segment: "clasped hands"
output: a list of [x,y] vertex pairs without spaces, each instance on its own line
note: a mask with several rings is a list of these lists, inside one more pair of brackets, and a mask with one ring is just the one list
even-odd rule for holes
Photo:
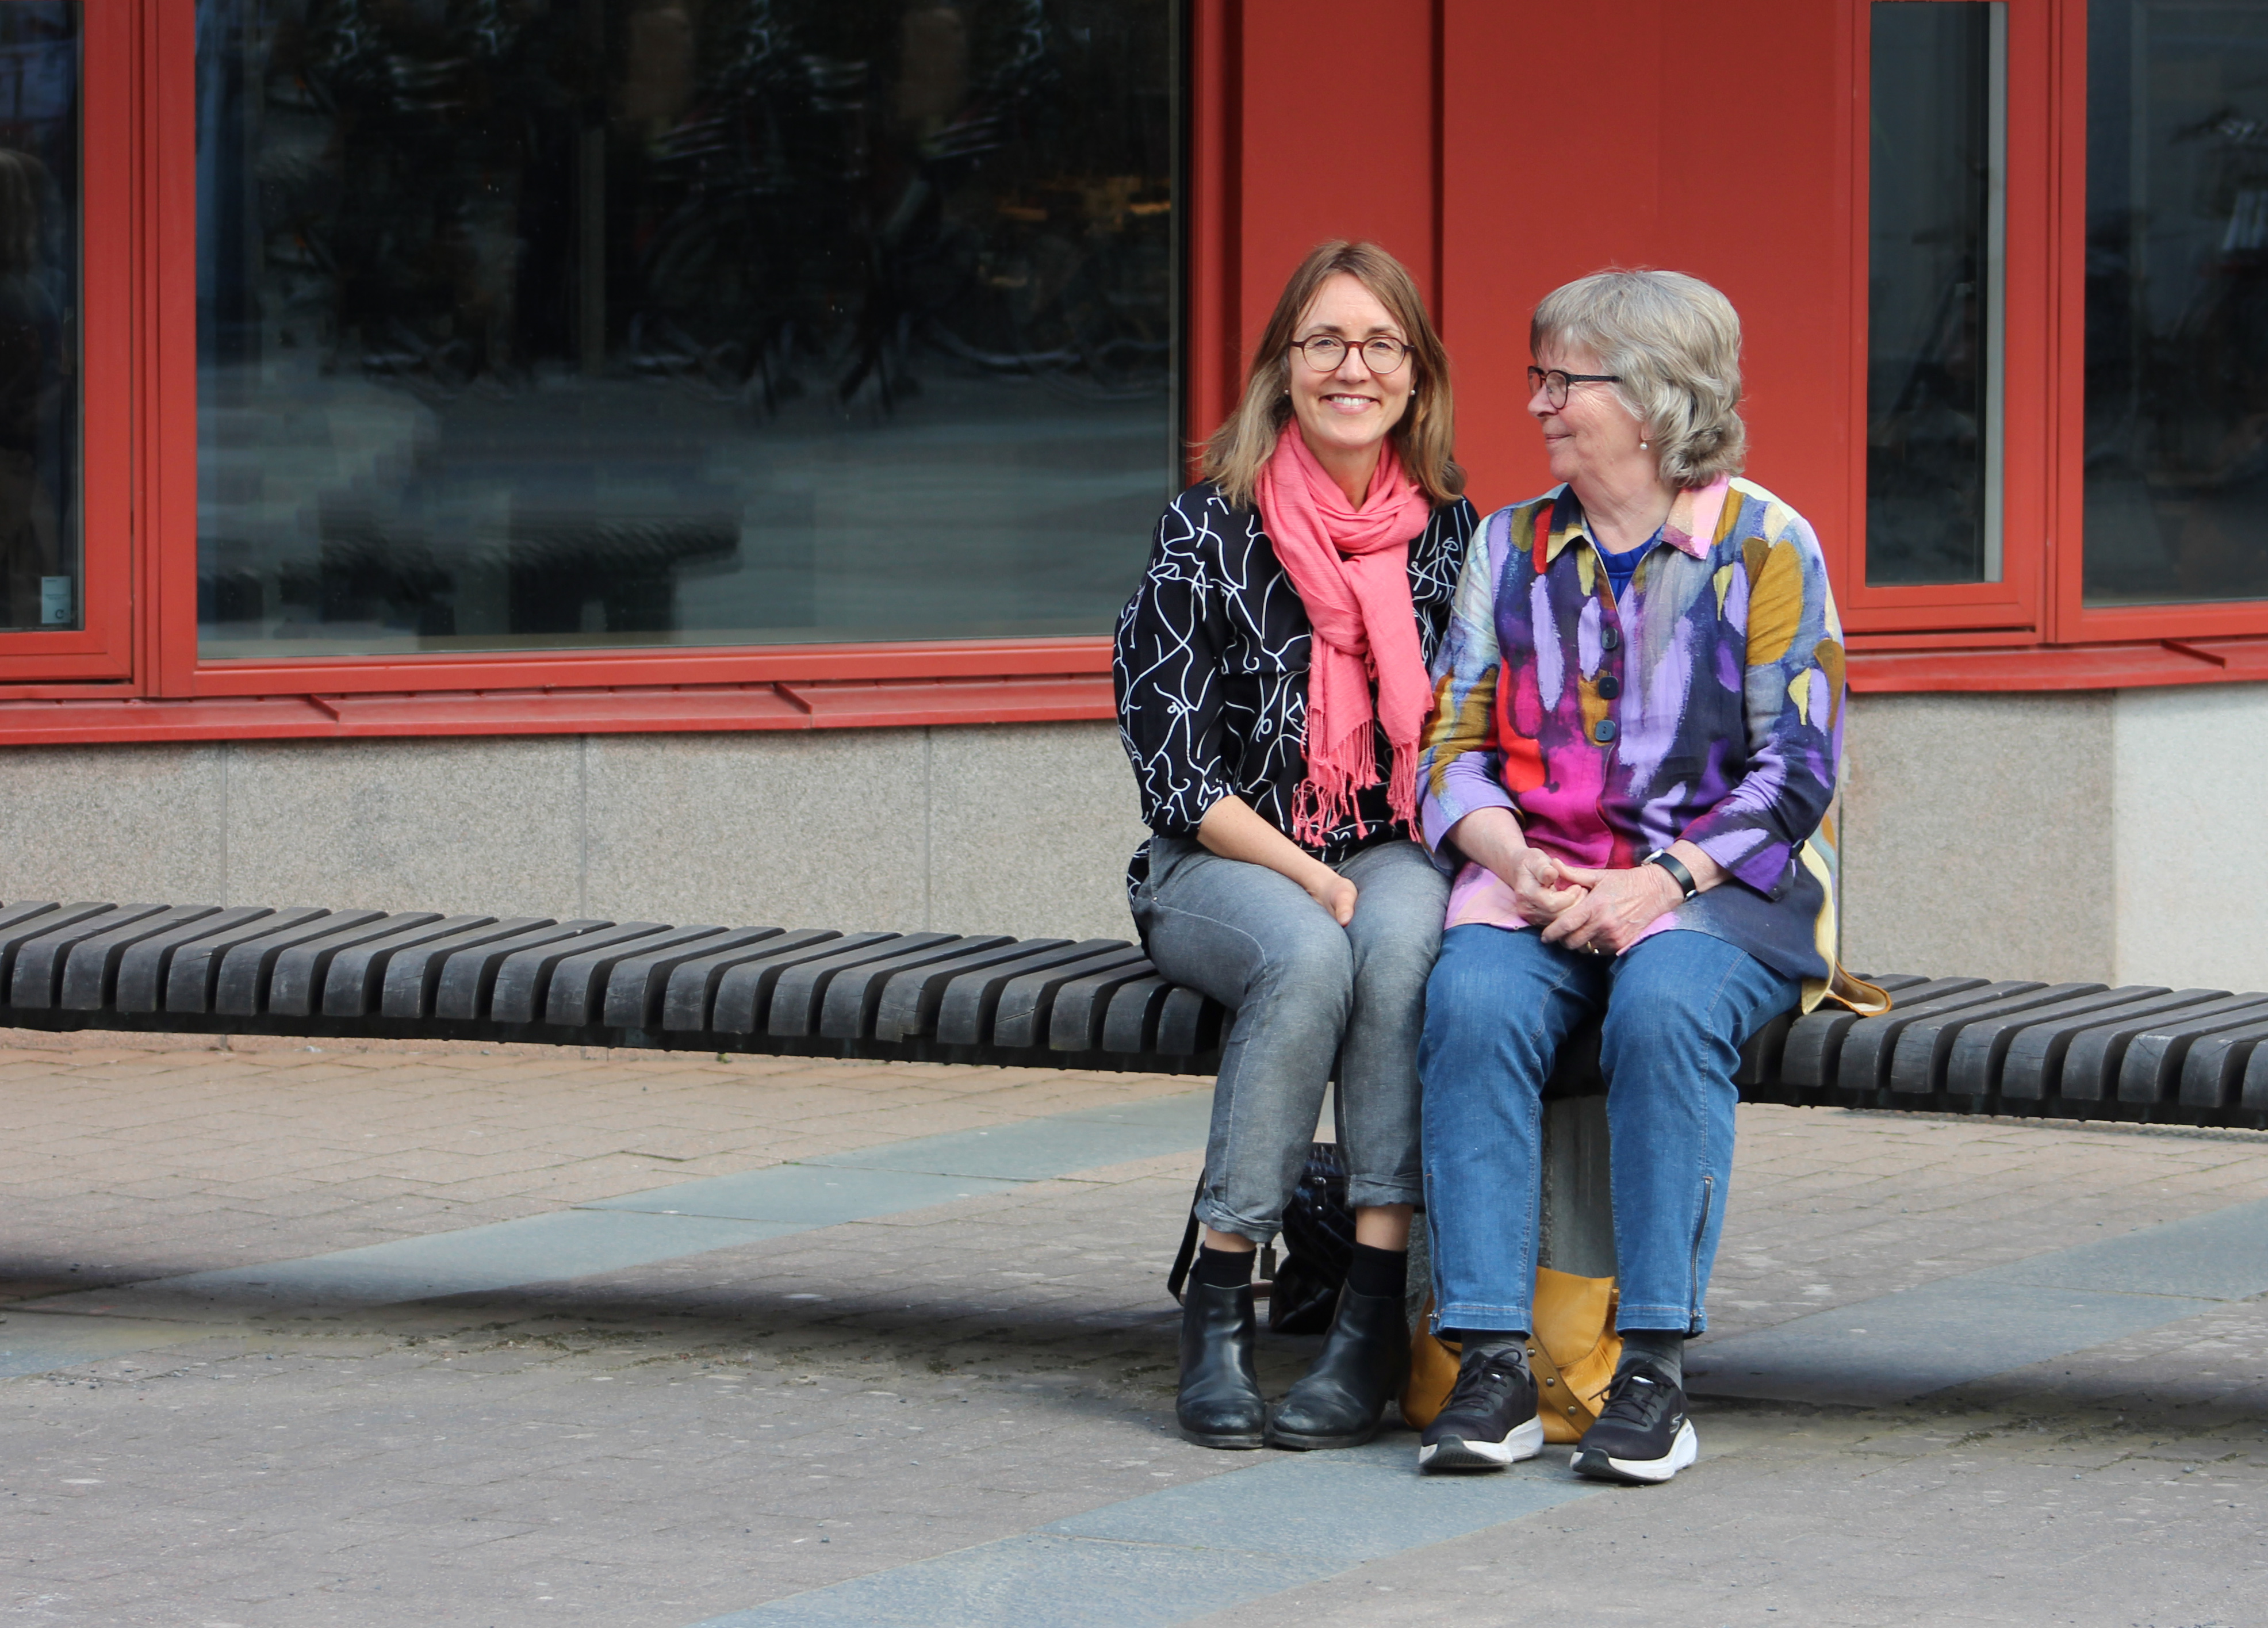
[[1648,925],[1683,902],[1683,889],[1662,867],[1648,865],[1615,871],[1571,866],[1527,844],[1515,817],[1507,809],[1491,808],[1474,811],[1450,833],[1460,850],[1496,874],[1512,893],[1521,918],[1542,932],[1543,941],[1571,949],[1616,955],[1634,943]]

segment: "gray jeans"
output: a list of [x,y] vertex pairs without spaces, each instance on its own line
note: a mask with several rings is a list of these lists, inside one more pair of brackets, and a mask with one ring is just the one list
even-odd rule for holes
[[1344,929],[1296,883],[1263,866],[1218,857],[1191,840],[1156,837],[1149,843],[1150,874],[1133,896],[1134,919],[1152,961],[1168,980],[1199,989],[1234,1011],[1218,1077],[1198,1219],[1212,1229],[1263,1242],[1274,1237],[1300,1175],[1336,1063],[1338,1133],[1349,1167],[1349,1199],[1357,1207],[1417,1203],[1423,1199],[1417,1056],[1427,979],[1440,947],[1448,882],[1416,843],[1395,840],[1361,851],[1337,867],[1359,889],[1353,921]]

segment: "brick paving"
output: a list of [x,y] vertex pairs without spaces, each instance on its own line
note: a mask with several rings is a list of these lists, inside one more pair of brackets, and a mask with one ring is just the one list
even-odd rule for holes
[[[181,1326],[178,1343],[0,1384],[0,1622],[188,1625],[597,1623],[671,1628],[1266,1460],[1189,1448],[1170,1431],[1174,1311],[1160,1285],[1197,1161],[1183,1155],[1101,1168],[1001,1194],[563,1284],[319,1317],[276,1312]],[[2268,1311],[2255,1300],[1897,1408],[1867,1411],[1761,1403],[1699,1404],[1705,1462],[1667,1489],[1607,1493],[1235,1610],[1239,1624],[1510,1622],[2231,1624],[2268,1620],[2260,1525],[2268,1472]],[[0,1050],[0,1273],[15,1296],[291,1256],[497,1220],[779,1160],[1191,1089],[1182,1078],[478,1050],[217,1050],[154,1046]],[[1712,1324],[1728,1333],[2268,1195],[2268,1138],[1746,1108]],[[1266,1382],[1288,1384],[1312,1344],[1269,1339]],[[0,1309],[0,1327],[61,1319]]]

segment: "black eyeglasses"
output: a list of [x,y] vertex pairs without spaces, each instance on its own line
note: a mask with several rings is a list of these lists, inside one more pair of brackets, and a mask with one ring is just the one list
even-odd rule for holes
[[1570,387],[1574,384],[1587,382],[1622,382],[1622,376],[1571,373],[1557,369],[1547,370],[1532,365],[1526,370],[1531,397],[1539,390],[1544,392],[1550,406],[1556,411],[1566,406]]
[[[1326,373],[1336,371],[1342,365],[1350,347],[1348,342],[1336,335],[1319,335],[1294,343],[1291,348],[1300,352],[1312,370]],[[1375,336],[1361,343],[1359,349],[1366,365],[1375,375],[1389,375],[1400,368],[1412,348],[1401,341],[1385,336]]]

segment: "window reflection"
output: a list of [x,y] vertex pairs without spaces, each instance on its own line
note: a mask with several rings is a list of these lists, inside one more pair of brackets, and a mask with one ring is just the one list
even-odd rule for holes
[[2000,377],[2005,123],[2005,4],[1993,3],[1920,4],[1879,0],[1873,5],[1867,578],[1871,585],[1997,581],[2000,572]]
[[81,627],[77,368],[80,40],[77,5],[18,1],[0,7],[0,560],[4,560],[0,627],[11,630],[65,630]]
[[2255,0],[2164,4],[2151,0],[2092,0],[2089,15],[2086,375],[2085,594],[2091,604],[2268,597],[2268,4]]
[[1103,631],[1140,566],[1159,501],[1173,482],[1173,96],[1167,0],[199,0],[200,613],[207,656]]

